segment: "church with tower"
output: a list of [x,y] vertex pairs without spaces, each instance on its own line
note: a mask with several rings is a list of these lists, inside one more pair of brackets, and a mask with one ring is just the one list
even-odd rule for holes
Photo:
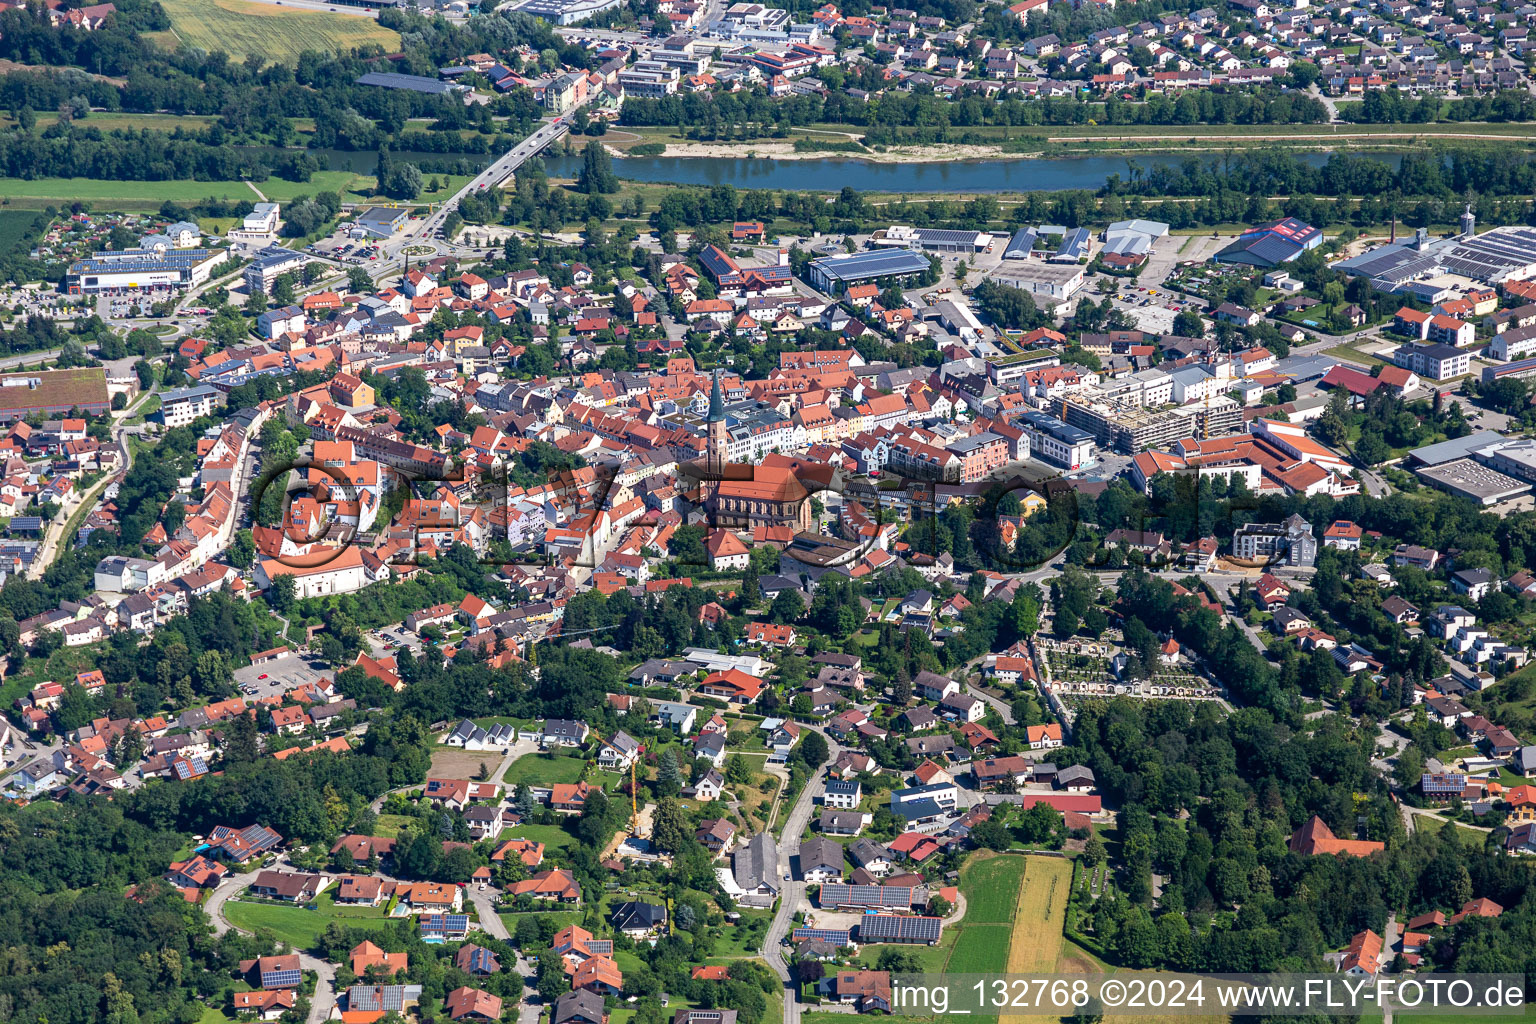
[[770,454],[759,464],[734,464],[729,461],[730,428],[721,389],[720,372],[717,368],[713,373],[706,428],[704,503],[710,525],[737,530],[751,530],[759,526],[787,527],[797,532],[811,531],[813,523],[809,491],[796,475],[793,460]]

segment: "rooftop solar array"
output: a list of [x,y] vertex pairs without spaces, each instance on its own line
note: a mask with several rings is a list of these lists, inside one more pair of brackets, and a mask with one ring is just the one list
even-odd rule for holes
[[348,991],[348,1010],[352,1012],[401,1012],[404,1008],[405,985],[354,985]]
[[263,972],[261,976],[262,987],[270,989],[275,988],[286,988],[297,987],[303,978],[300,970],[292,969],[280,969]]
[[911,907],[912,886],[852,885],[841,883],[824,883],[820,891],[820,902],[824,906],[898,907],[904,909]]
[[926,256],[908,249],[892,249],[867,252],[841,258],[823,258],[812,261],[811,265],[830,279],[846,281],[896,274],[921,273],[930,267]]
[[1536,272],[1536,229],[1524,225],[1497,228],[1476,236],[1436,240],[1420,250],[1408,242],[1391,244],[1336,264],[1339,269],[1376,279],[1399,283],[1445,271],[1489,283],[1497,283],[1511,277],[1522,279]]
[[859,925],[859,935],[862,942],[936,942],[941,938],[942,921],[939,917],[883,915],[874,914],[863,917]]
[[1018,259],[1027,258],[1032,251],[1037,237],[1036,233],[1032,228],[1023,227],[1012,237],[1003,254],[1003,259]]
[[424,934],[456,933],[467,932],[469,921],[468,915],[458,914],[432,914],[424,916],[421,920],[420,931]]
[[792,941],[797,942],[811,940],[824,942],[839,948],[851,945],[851,929],[828,929],[808,927],[800,927],[792,931]]

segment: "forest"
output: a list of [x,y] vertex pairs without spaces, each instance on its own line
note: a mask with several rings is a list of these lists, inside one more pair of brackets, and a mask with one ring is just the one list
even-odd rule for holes
[[[1427,946],[1428,961],[1447,970],[1531,973],[1536,912],[1523,902],[1534,877],[1532,861],[1505,856],[1497,847],[1497,833],[1485,847],[1477,836],[1461,840],[1455,827],[1406,835],[1398,812],[1369,763],[1375,732],[1338,716],[1324,716],[1299,731],[1254,708],[1223,717],[1213,705],[1120,698],[1083,704],[1068,756],[1080,755],[1107,792],[1124,801],[1120,835],[1124,857],[1114,898],[1100,900],[1088,916],[1095,944],[1128,966],[1217,971],[1323,970],[1321,954],[1342,948],[1361,928],[1382,932],[1389,911],[1409,916],[1435,909],[1450,915],[1472,898],[1487,897],[1507,909],[1498,919],[1473,918],[1436,933]],[[1386,851],[1368,857],[1296,855],[1285,848],[1289,834],[1316,813],[1340,836],[1354,837],[1357,819],[1364,819],[1364,837],[1386,843]],[[1164,879],[1156,902],[1149,880],[1154,871]]]

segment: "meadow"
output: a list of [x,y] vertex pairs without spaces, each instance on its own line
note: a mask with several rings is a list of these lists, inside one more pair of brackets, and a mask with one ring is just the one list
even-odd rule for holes
[[1021,883],[1025,873],[1027,858],[1008,855],[990,856],[983,860],[984,853],[977,852],[962,867],[961,882],[966,901],[966,912],[964,920],[965,924],[1007,924],[1013,922]]
[[163,46],[182,44],[210,52],[222,51],[239,62],[254,54],[276,63],[293,64],[305,49],[343,53],[359,47],[376,45],[391,53],[399,48],[399,34],[378,24],[374,18],[348,14],[293,10],[278,11],[274,6],[230,0],[163,0],[161,5],[171,20],[171,31],[158,39]]

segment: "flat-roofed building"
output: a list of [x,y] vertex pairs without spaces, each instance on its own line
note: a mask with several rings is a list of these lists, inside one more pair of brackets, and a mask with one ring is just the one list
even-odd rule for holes
[[105,413],[111,408],[104,367],[97,366],[0,374],[0,423],[7,423],[35,414],[62,414],[75,410],[94,415]]
[[215,267],[227,261],[229,253],[226,249],[154,249],[98,252],[91,257],[72,263],[66,272],[64,289],[71,295],[159,288],[183,289],[208,281]]
[[1081,289],[1085,282],[1085,268],[1074,264],[1052,263],[1022,259],[1008,259],[988,278],[997,284],[1026,291],[1039,298],[1051,300],[1053,304],[1067,301]]

